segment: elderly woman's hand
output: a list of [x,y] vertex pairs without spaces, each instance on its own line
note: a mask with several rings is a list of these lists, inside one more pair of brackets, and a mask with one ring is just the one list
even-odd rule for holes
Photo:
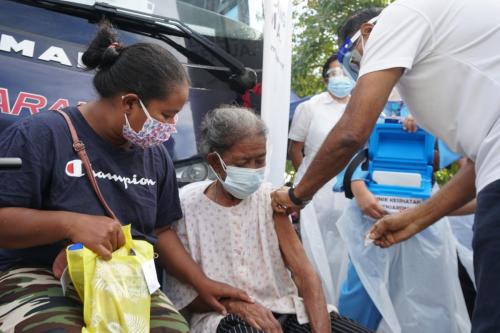
[[280,324],[276,319],[271,311],[259,303],[255,303],[251,304],[239,301],[227,300],[229,301],[224,302],[229,312],[234,314],[238,316],[248,324],[253,327],[266,333],[284,333]]
[[196,287],[196,288],[201,299],[215,311],[224,315],[227,313],[227,309],[225,307],[221,302],[222,299],[228,299],[240,301],[251,305],[255,301],[244,291],[238,288],[233,287],[225,283],[215,281],[211,279],[207,278]]
[[288,192],[289,191],[289,187],[284,186],[271,193],[272,205],[273,210],[277,213],[290,214],[294,211],[298,212],[301,208],[293,203],[290,199]]

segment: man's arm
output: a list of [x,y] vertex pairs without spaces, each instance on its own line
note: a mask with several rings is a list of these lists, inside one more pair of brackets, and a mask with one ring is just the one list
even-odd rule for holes
[[393,68],[364,75],[358,81],[351,98],[342,117],[325,140],[317,154],[295,191],[296,196],[302,199],[310,199],[324,184],[335,176],[345,167],[352,157],[367,141],[377,120],[387,101],[389,95],[402,74],[403,70],[399,68]]
[[454,211],[460,208],[475,198],[476,193],[475,184],[475,169],[474,162],[468,160],[467,164],[461,168],[455,176],[433,196],[422,204],[416,207],[402,211],[401,213],[386,216],[375,223],[370,232],[370,238],[375,240],[375,244],[381,247],[387,247],[407,239]]
[[287,266],[291,272],[300,294],[303,297],[305,306],[313,332],[331,332],[331,324],[320,279],[310,263],[294,229],[287,216],[283,214],[274,214],[275,227],[281,252]]
[[[363,76],[358,80],[352,96],[343,115],[337,124],[329,134],[301,181],[294,190],[295,196],[303,200],[308,200],[328,181],[338,174],[367,140],[387,100],[390,93],[403,73],[403,68],[393,68],[385,70],[369,73]],[[299,208],[291,202],[286,188],[273,192],[273,208],[278,212],[285,212],[287,208]]]
[[465,205],[449,214],[447,215],[450,216],[459,216],[470,215],[475,213],[477,203],[476,202],[476,198]]

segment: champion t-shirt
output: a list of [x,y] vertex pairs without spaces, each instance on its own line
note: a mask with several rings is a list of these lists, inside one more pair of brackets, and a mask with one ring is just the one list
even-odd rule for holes
[[[22,207],[43,210],[68,211],[93,215],[106,215],[84,172],[82,162],[72,148],[72,141],[67,124],[61,115],[52,111],[47,111],[20,120],[0,134],[0,156],[22,158],[23,166],[19,171],[0,172],[0,207]],[[119,148],[106,141],[93,131],[77,108],[73,107],[65,110],[70,116],[81,140],[84,142],[96,179],[105,199],[122,224],[131,224],[134,238],[143,239],[155,244],[154,230],[167,226],[182,217],[174,168],[170,156],[163,145],[146,149],[133,146],[129,148]],[[60,243],[23,249],[0,249],[0,271],[13,266],[35,265],[50,266],[58,253],[64,246]]]

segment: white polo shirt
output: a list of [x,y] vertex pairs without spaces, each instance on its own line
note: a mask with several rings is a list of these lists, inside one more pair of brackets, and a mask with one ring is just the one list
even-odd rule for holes
[[289,139],[300,142],[304,142],[304,152],[305,156],[312,160],[331,130],[336,124],[343,114],[345,110],[346,104],[337,101],[326,91],[312,97],[309,100],[299,104],[293,118],[289,133]]
[[400,67],[407,68],[397,87],[417,122],[426,129],[444,141],[451,149],[468,157],[476,162],[476,186],[478,192],[488,184],[500,178],[500,0],[471,1],[467,0],[399,0],[387,7],[382,13],[366,44],[359,77],[368,73],[390,68]]

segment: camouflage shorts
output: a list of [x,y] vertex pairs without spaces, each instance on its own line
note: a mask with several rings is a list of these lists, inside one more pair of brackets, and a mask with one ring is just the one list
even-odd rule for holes
[[[83,307],[74,289],[70,288],[64,297],[59,281],[53,277],[52,273],[49,269],[39,268],[17,268],[0,274],[0,333],[57,333],[76,332],[80,333],[83,325]],[[177,333],[189,331],[186,321],[177,311],[167,297],[162,292],[158,291],[152,295],[151,304],[150,331],[156,333]]]

